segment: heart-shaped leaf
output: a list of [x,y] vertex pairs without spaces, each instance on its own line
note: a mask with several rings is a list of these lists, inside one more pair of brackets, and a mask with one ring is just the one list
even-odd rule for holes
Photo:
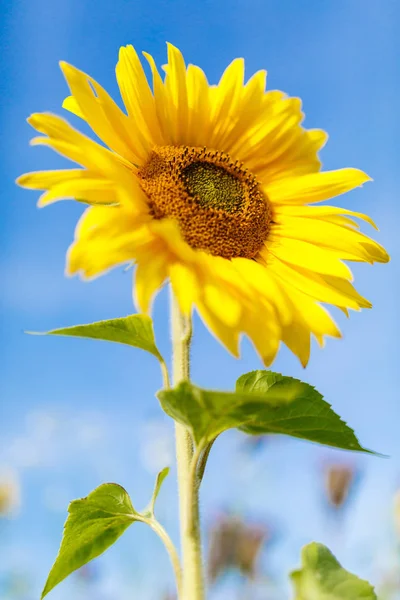
[[87,497],[72,501],[68,508],[69,515],[64,527],[64,532],[59,552],[55,562],[50,572],[41,597],[43,598],[58,584],[74,571],[101,554],[114,543],[135,520],[140,516],[135,510],[125,489],[116,484],[108,483],[100,486],[90,493]]
[[224,431],[231,428],[239,428],[248,434],[283,434],[343,449],[370,452],[361,446],[352,429],[333,411],[331,407],[311,385],[292,378],[266,371],[255,371],[239,378],[236,392],[222,392],[201,389],[187,382],[181,382],[175,389],[157,392],[162,407],[168,415],[189,428],[196,443],[207,444]]
[[345,570],[327,548],[321,544],[313,542],[302,549],[302,568],[291,573],[291,577],[295,592],[295,600],[377,600],[374,588],[366,581],[361,579]]
[[73,572],[101,554],[111,546],[135,520],[146,523],[159,533],[160,527],[154,517],[154,506],[162,484],[170,469],[164,468],[157,477],[149,507],[142,512],[135,511],[127,491],[118,484],[108,483],[101,485],[84,498],[72,501],[68,509],[69,514],[65,526],[59,552],[53,565],[42,593],[42,599],[57,585]]

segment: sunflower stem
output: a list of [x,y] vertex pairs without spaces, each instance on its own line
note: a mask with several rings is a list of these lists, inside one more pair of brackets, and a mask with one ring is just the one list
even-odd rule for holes
[[[204,600],[204,586],[200,526],[199,501],[199,482],[194,475],[196,471],[197,455],[194,451],[193,441],[189,432],[185,426],[175,422],[175,430],[180,521],[182,563],[182,583],[180,600]],[[171,292],[172,339],[173,351],[173,382],[176,386],[181,380],[190,380],[190,348],[192,329],[191,319],[183,316],[174,297]]]

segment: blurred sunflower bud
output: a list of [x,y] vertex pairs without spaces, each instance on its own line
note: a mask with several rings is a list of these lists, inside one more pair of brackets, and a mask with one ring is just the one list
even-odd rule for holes
[[348,499],[351,489],[355,481],[355,469],[349,465],[338,464],[336,465],[329,465],[325,471],[325,487],[327,499],[332,506],[337,509],[343,507]]
[[18,510],[20,503],[20,486],[17,474],[13,471],[8,469],[0,472],[0,518],[9,517]]
[[263,544],[268,537],[268,533],[265,527],[258,525],[250,525],[244,522],[241,518],[225,516],[218,521],[211,529],[208,565],[209,578],[211,582],[215,582],[219,576],[229,569],[238,569],[242,575],[249,578],[253,578],[256,572],[257,562],[258,557]]
[[393,510],[394,524],[396,533],[400,540],[400,490],[399,490],[394,494]]

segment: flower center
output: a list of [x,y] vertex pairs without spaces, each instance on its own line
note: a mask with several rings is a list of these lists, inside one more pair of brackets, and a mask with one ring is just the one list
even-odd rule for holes
[[139,182],[148,198],[151,213],[155,219],[170,217],[177,219],[184,239],[193,248],[203,250],[211,254],[230,259],[236,257],[254,258],[262,247],[267,237],[271,221],[271,211],[267,198],[260,190],[256,179],[239,161],[235,162],[225,153],[199,148],[163,146],[154,148],[146,164],[138,172]]

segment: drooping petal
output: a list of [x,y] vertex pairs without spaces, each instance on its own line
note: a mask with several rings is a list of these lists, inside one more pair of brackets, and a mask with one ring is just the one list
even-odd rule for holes
[[367,236],[361,233],[328,221],[320,220],[314,222],[312,219],[300,217],[285,217],[280,219],[273,229],[274,234],[283,238],[291,238],[295,240],[301,240],[326,248],[331,249],[337,252],[339,258],[350,260],[360,260],[366,262],[386,262],[390,259],[385,249],[379,244]]
[[149,85],[140,60],[134,48],[130,45],[120,48],[119,59],[116,68],[116,75],[121,94],[130,119],[129,131],[133,131],[139,138],[140,144],[143,148],[153,145],[163,145],[164,140],[157,113],[155,99]]
[[38,202],[39,207],[47,206],[49,204],[66,198],[97,204],[111,204],[117,202],[117,197],[114,190],[114,184],[109,180],[83,169],[72,169],[61,171],[49,171],[28,173],[20,177],[16,182],[21,186],[33,189],[47,190],[40,198]]
[[342,262],[335,252],[329,250],[301,240],[297,240],[271,235],[266,248],[260,255],[266,256],[270,253],[278,258],[282,261],[320,273],[332,275],[352,281],[353,277],[349,267]]
[[282,280],[287,285],[291,285],[296,289],[320,302],[336,305],[357,310],[360,308],[368,308],[372,306],[367,300],[357,293],[354,287],[348,282],[340,278],[329,276],[323,276],[311,271],[299,268],[301,267],[294,268],[273,256],[268,263],[268,267],[273,273],[276,278]]
[[193,269],[181,262],[172,262],[169,267],[169,275],[173,291],[178,302],[181,311],[185,316],[189,316],[192,310],[193,305],[196,303],[200,294],[199,289],[199,283],[197,274]]
[[130,130],[128,118],[118,107],[103,88],[91,77],[65,62],[61,62],[60,65],[76,103],[85,119],[93,130],[107,145],[111,149],[133,164],[137,164],[144,159],[149,148],[143,148]]
[[134,286],[135,300],[138,307],[141,312],[148,313],[151,307],[151,302],[154,296],[159,290],[168,276],[168,267],[164,256],[156,255],[144,261],[139,261],[135,273],[135,282]]
[[375,223],[368,215],[339,207],[327,206],[328,205],[320,206],[312,206],[281,205],[274,207],[275,218],[277,216],[279,222],[279,215],[285,215],[291,217],[297,217],[319,219],[325,220],[334,217],[342,215],[348,215],[363,220],[368,223],[377,230],[378,229]]
[[342,194],[362,185],[366,182],[371,180],[368,175],[357,169],[348,168],[334,171],[329,171],[320,173],[308,174],[292,178],[285,178],[281,180],[277,180],[265,186],[265,190],[270,201],[274,204],[307,204],[315,202],[319,202]]
[[86,167],[94,172],[107,174],[115,171],[120,163],[118,157],[83,134],[74,129],[68,122],[58,116],[47,113],[35,113],[27,119],[29,124],[38,131],[48,137],[37,137],[32,140],[32,145],[48,145],[61,154],[73,161]]

